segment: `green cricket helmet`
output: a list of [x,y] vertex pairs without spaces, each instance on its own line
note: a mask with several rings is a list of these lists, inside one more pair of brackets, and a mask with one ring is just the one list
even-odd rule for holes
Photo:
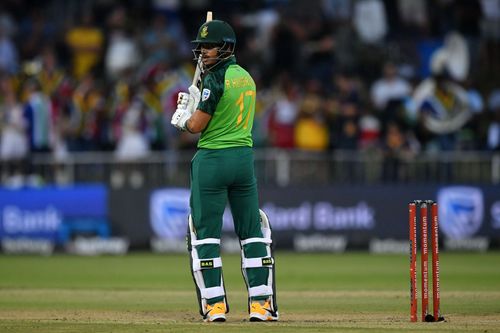
[[228,58],[233,55],[236,42],[236,38],[233,28],[227,23],[220,20],[213,20],[203,24],[199,29],[196,39],[191,42],[197,44],[193,50],[195,60],[198,61],[201,55],[201,47],[205,46],[209,48],[218,47],[217,57],[214,59],[218,61],[209,68],[201,68],[204,70],[208,70],[219,63],[221,61]]
[[213,20],[203,24],[199,29],[196,39],[191,42],[199,44],[203,43],[212,44],[218,44],[222,45],[226,43],[235,44],[236,42],[236,37],[234,31],[231,26],[227,23],[223,21],[219,20]]

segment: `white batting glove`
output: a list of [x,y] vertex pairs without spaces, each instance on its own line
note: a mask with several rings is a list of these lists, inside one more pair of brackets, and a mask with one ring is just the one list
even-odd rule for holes
[[181,130],[186,130],[186,122],[195,111],[199,103],[201,96],[200,90],[196,86],[192,85],[189,88],[189,93],[183,92],[179,92],[178,96],[176,112],[172,115],[171,124],[175,127]]
[[178,95],[177,105],[177,109],[186,109],[188,108],[189,100],[189,93],[183,92],[179,92]]
[[191,107],[192,107],[193,112],[192,113],[196,110],[200,101],[201,95],[201,93],[197,86],[193,85],[192,85],[188,88],[189,94],[189,99],[188,108]]
[[171,119],[171,124],[178,129],[182,131],[186,131],[186,124],[187,120],[191,117],[191,113],[185,108],[177,108]]
[[196,86],[192,85],[189,88],[189,93],[181,92],[178,95],[177,105],[177,109],[185,109],[189,111],[192,115],[195,112],[200,100],[201,94],[199,90]]

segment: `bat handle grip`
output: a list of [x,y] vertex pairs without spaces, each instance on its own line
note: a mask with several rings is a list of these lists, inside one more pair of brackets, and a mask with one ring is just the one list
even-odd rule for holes
[[197,86],[199,78],[200,78],[201,72],[201,60],[198,60],[196,67],[194,76],[193,77],[192,85]]

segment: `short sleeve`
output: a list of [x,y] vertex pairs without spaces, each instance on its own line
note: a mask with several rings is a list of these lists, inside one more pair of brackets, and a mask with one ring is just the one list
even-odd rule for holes
[[223,77],[219,81],[216,73],[211,73],[204,78],[202,83],[201,96],[200,102],[196,108],[208,114],[213,115],[215,111],[223,93]]

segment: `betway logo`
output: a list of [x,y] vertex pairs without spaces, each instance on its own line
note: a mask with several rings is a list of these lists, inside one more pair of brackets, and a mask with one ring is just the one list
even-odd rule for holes
[[299,207],[278,207],[271,203],[266,203],[263,208],[270,220],[273,229],[278,230],[292,229],[301,230],[305,230],[312,228],[319,230],[336,230],[359,229],[372,229],[375,225],[375,213],[373,208],[370,207],[363,201],[354,206],[342,207],[335,206],[328,202],[319,202],[312,204],[309,202],[303,202]]
[[62,219],[60,212],[53,207],[49,206],[41,210],[23,210],[15,206],[5,206],[2,212],[3,222],[3,228],[6,234],[17,233],[44,232],[51,232],[56,231],[61,223]]

